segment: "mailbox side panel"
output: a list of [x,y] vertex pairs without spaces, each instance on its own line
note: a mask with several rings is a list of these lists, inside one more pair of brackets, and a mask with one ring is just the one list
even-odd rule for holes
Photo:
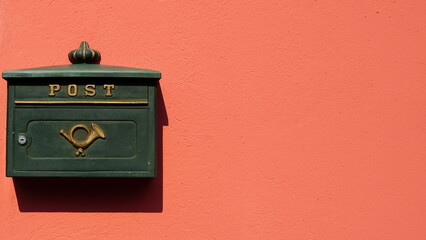
[[151,104],[149,110],[149,128],[148,132],[149,136],[149,150],[148,157],[151,164],[150,165],[150,170],[148,176],[149,177],[156,177],[157,171],[157,153],[158,151],[157,146],[158,148],[157,136],[158,132],[157,131],[157,90],[158,84],[156,83],[151,84],[153,85],[148,86],[149,98],[149,100]]
[[8,91],[7,104],[7,128],[6,133],[7,131],[6,152],[6,176],[10,177],[14,176],[13,167],[13,158],[12,154],[13,150],[14,135],[13,132],[14,106],[13,101],[14,103],[14,87],[13,82],[8,82],[8,87],[7,93]]

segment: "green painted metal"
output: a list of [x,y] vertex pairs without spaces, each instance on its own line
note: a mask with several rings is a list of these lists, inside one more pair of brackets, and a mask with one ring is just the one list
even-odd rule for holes
[[[74,78],[73,81],[55,80],[41,82],[38,84],[15,84],[15,100],[41,100],[52,101],[75,100],[88,100],[92,101],[101,100],[142,100],[148,98],[148,85],[134,82],[115,83],[116,87],[113,91],[113,97],[109,97],[105,96],[106,92],[104,88],[105,84],[112,85],[114,81],[103,79],[100,81],[96,81],[84,80],[84,84]],[[76,84],[77,95],[73,97],[69,97],[67,94],[67,86],[70,84]],[[96,91],[96,95],[91,97],[85,96],[85,86],[88,84],[94,86],[94,90]],[[50,90],[48,86],[50,84],[57,84],[60,86],[60,90],[56,92],[54,97],[48,95]],[[124,81],[125,81],[125,78],[120,78]]]
[[152,79],[161,79],[161,74],[159,71],[143,69],[123,67],[95,64],[73,64],[69,65],[64,65],[33,68],[7,71],[3,72],[2,76],[4,79],[37,78],[111,78],[137,78],[142,81]]
[[86,63],[91,64],[99,64],[99,63],[101,59],[101,55],[99,51],[92,49],[90,49],[89,45],[87,42],[83,41],[80,45],[80,47],[79,48],[69,52],[68,57],[71,63],[76,64]]
[[[75,64],[69,65],[16,70],[3,72],[3,76],[8,82],[7,162],[6,175],[13,177],[155,177],[156,171],[156,92],[161,73],[157,71],[131,68],[107,66],[95,64]],[[74,146],[75,142],[81,143],[86,140],[90,143],[85,149]],[[99,127],[105,133],[99,135],[93,124]],[[76,128],[75,132],[70,131],[76,126],[81,126]],[[87,128],[87,132],[83,129],[82,124]],[[72,135],[73,139],[68,138]]]

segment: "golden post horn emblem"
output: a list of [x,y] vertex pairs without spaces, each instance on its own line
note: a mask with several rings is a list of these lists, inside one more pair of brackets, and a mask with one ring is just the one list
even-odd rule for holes
[[[79,156],[83,157],[85,156],[84,149],[87,149],[93,142],[99,138],[105,139],[106,137],[105,133],[104,132],[97,124],[93,123],[91,123],[91,125],[92,129],[89,129],[86,125],[82,124],[78,124],[74,126],[69,130],[69,134],[66,133],[64,129],[61,129],[59,133],[67,139],[77,150],[76,154],[77,158]],[[74,138],[74,134],[76,130],[81,129],[82,129],[86,131],[87,135],[86,139],[81,141]]]

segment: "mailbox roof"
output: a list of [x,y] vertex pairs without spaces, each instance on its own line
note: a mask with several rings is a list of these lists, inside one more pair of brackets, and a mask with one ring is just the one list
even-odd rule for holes
[[159,71],[143,69],[123,67],[106,65],[94,64],[71,64],[69,65],[63,65],[33,68],[16,70],[12,70],[3,72],[2,77],[5,79],[30,78],[60,78],[64,77],[89,78],[136,78],[159,79],[161,78],[161,74]]

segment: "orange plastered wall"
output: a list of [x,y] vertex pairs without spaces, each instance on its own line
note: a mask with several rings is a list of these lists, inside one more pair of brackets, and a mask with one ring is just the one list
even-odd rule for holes
[[371,0],[351,1],[308,0],[226,1],[179,1],[165,0],[143,1],[81,1],[50,0],[22,1],[5,0],[0,2],[0,70],[68,64],[67,53],[84,41],[102,53],[102,64],[152,69],[162,71],[159,120],[159,175],[156,179],[139,181],[81,179],[77,180],[35,179],[29,182],[5,177],[6,81],[0,81],[0,239],[319,239],[324,240],[339,239],[426,239],[426,203],[426,2],[418,0],[406,1]]

